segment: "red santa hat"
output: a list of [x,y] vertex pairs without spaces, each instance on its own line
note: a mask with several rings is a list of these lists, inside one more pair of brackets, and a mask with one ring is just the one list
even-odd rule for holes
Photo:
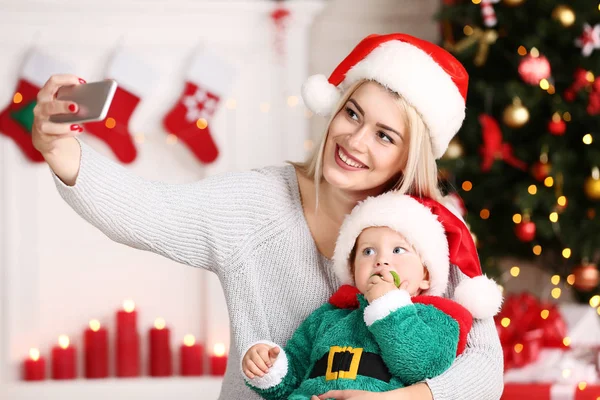
[[444,49],[430,42],[406,34],[397,33],[384,35],[371,35],[362,40],[337,67],[328,79],[323,75],[314,75],[308,78],[302,88],[302,97],[307,107],[317,114],[324,116],[330,115],[346,89],[354,83],[362,79],[373,80],[401,95],[419,112],[430,131],[434,156],[439,159],[445,152],[450,141],[460,128],[465,116],[465,106],[468,84],[468,74],[460,62]]
[[368,227],[388,227],[400,233],[416,249],[429,272],[430,288],[423,294],[441,296],[446,292],[449,276],[450,264],[455,265],[467,278],[463,279],[455,289],[453,299],[464,307],[476,318],[486,318],[494,316],[499,310],[502,302],[502,295],[496,283],[482,274],[479,258],[470,232],[465,223],[440,203],[427,198],[421,198],[389,192],[376,197],[370,197],[356,206],[343,222],[336,244],[333,259],[335,272],[342,284],[354,284],[351,273],[349,256],[361,232]]

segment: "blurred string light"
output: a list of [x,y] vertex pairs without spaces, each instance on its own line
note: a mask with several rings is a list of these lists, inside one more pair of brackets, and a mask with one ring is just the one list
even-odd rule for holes
[[530,185],[528,188],[528,193],[531,195],[535,195],[537,192],[537,186],[535,185]]
[[541,245],[535,245],[532,250],[534,254],[540,256],[542,252],[542,248]]
[[535,47],[533,47],[530,51],[530,55],[535,58],[538,58],[540,54],[538,49]]
[[549,176],[544,179],[544,185],[547,187],[552,187],[554,183],[554,181],[553,177]]
[[566,259],[570,258],[571,254],[571,249],[569,248],[564,248],[562,252],[562,256]]
[[541,89],[546,90],[548,90],[550,88],[550,84],[548,80],[544,78],[545,79],[541,79],[539,83]]
[[473,34],[474,33],[474,29],[469,25],[466,25],[463,29],[463,33],[467,36],[469,36]]
[[558,285],[560,282],[560,276],[558,275],[554,275],[551,277],[551,281],[553,285]]
[[520,273],[520,268],[518,266],[514,266],[510,269],[510,273],[513,277],[517,277]]
[[517,51],[519,55],[523,56],[527,55],[527,51],[525,47],[521,45],[521,47],[520,45]]
[[573,274],[571,274],[567,276],[566,280],[569,285],[573,285],[575,282],[575,275]]
[[566,206],[567,202],[567,200],[565,196],[563,195],[561,196],[559,196],[557,200],[557,204],[562,207]]
[[584,144],[588,145],[592,144],[593,140],[591,133],[590,133],[583,135],[583,139],[582,139]]
[[549,220],[554,223],[558,222],[558,213],[556,212],[552,212],[549,216]]
[[473,184],[469,181],[464,181],[462,185],[462,189],[467,192],[473,189]]
[[555,299],[561,298],[560,297],[562,292],[560,288],[553,288],[551,292],[551,296]]
[[596,308],[600,306],[600,295],[596,295],[591,298],[590,297],[589,303],[591,307]]
[[522,222],[522,215],[517,213],[518,214],[514,214],[512,219],[515,224],[518,224]]
[[480,217],[484,220],[485,220],[489,219],[490,215],[490,211],[487,209],[482,209],[480,212]]
[[566,122],[570,122],[572,119],[570,112],[569,113],[568,111],[563,113],[563,120]]

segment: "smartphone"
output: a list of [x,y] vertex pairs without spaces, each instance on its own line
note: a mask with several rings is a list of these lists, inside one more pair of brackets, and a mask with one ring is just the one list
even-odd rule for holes
[[50,116],[50,121],[58,123],[79,123],[97,121],[101,121],[105,119],[117,88],[117,83],[113,80],[103,80],[105,81],[94,82],[83,84],[60,87],[56,96],[57,100],[72,101],[78,105],[78,109],[77,113],[58,114]]

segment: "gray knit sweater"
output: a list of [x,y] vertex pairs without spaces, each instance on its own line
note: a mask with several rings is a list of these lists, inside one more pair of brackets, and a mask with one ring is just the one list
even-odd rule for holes
[[[148,181],[136,176],[121,166],[101,156],[81,141],[81,164],[76,184],[70,188],[54,175],[59,193],[75,211],[114,241],[136,248],[157,253],[181,263],[215,272],[222,284],[228,306],[231,325],[231,349],[220,399],[257,399],[257,395],[245,386],[240,369],[240,352],[257,340],[268,340],[284,345],[301,322],[314,310],[327,301],[338,285],[330,260],[321,255],[317,249],[304,217],[295,171],[292,166],[268,167],[241,173],[229,173],[204,179],[191,184],[168,184]],[[493,320],[476,321],[469,336],[467,349],[443,375],[427,381],[436,399],[499,399],[503,388],[502,373],[503,369],[501,349]],[[451,269],[449,295],[463,276],[457,268]]]

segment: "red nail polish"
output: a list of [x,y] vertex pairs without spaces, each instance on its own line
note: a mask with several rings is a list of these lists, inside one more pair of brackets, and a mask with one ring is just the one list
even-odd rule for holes
[[70,126],[70,130],[73,131],[80,131],[78,130],[83,129],[77,124],[73,124]]
[[87,82],[83,79],[81,78],[77,78],[79,79],[79,83],[81,84],[85,84]]
[[69,104],[68,109],[73,113],[75,113],[77,110],[77,106],[74,104]]

